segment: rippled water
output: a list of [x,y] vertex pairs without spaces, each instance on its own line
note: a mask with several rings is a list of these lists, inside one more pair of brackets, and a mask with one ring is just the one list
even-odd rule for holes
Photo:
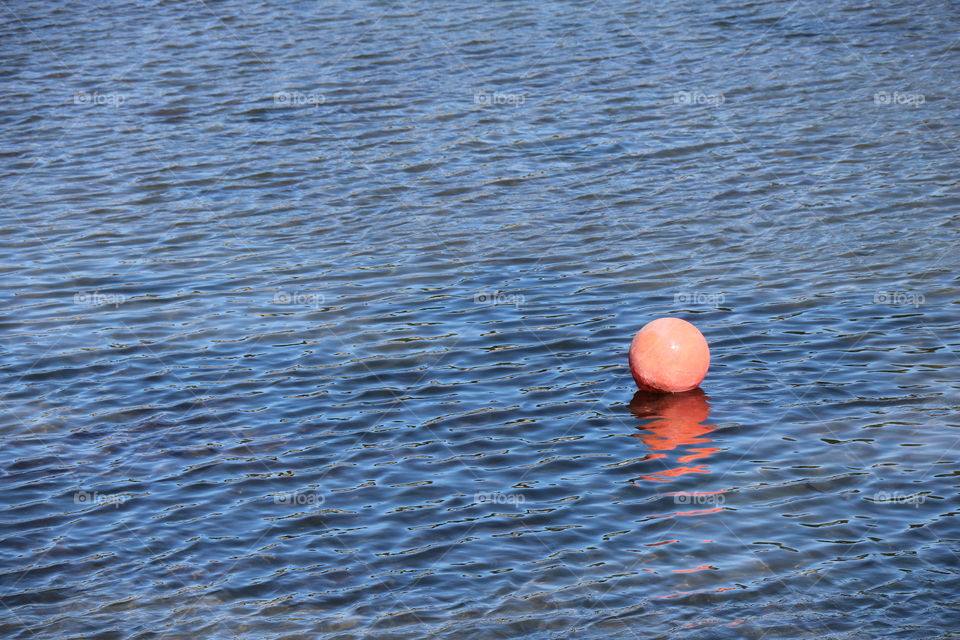
[[[958,380],[958,8],[953,2],[582,3],[200,2],[8,3],[2,30],[3,341],[0,362],[3,416],[2,636],[14,638],[947,638],[960,629],[957,498]],[[663,314],[695,321],[712,345],[713,365],[702,389],[674,396],[637,395],[624,358],[633,332]]]

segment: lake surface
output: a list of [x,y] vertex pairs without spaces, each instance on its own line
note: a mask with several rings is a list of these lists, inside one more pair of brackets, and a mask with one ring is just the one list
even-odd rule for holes
[[[958,242],[960,149],[959,5],[940,2],[573,3],[239,2],[197,1],[8,3],[2,27],[0,192],[3,198],[0,370],[3,493],[0,499],[0,635],[7,638],[711,638],[957,638],[960,625]],[[712,345],[712,368],[700,390],[673,396],[638,395],[625,363],[629,340],[647,321],[664,315],[694,321]]]

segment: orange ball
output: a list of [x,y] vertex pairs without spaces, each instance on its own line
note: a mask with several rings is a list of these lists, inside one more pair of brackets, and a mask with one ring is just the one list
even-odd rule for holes
[[639,389],[655,392],[680,392],[694,389],[702,382],[709,368],[710,357],[708,344],[702,334],[693,324],[678,318],[659,318],[647,324],[633,337],[628,356],[631,373]]

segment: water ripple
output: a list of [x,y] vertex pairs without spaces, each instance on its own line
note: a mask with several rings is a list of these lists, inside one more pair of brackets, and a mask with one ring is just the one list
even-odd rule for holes
[[[683,637],[956,638],[957,471],[956,209],[955,14],[940,3],[711,5],[470,3],[192,4],[160,1],[6,7],[3,114],[9,144],[0,153],[0,191],[7,202],[1,351],[4,500],[0,501],[4,638]],[[695,321],[712,344],[712,368],[702,390],[666,397],[634,392],[623,353],[633,332],[653,317],[674,314]]]

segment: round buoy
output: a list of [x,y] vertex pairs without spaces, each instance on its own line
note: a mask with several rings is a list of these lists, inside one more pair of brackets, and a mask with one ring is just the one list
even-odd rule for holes
[[643,390],[664,393],[688,391],[697,387],[703,380],[709,367],[710,358],[709,347],[704,337],[693,324],[678,318],[659,318],[645,325],[633,338],[628,357],[631,373],[638,387]]

